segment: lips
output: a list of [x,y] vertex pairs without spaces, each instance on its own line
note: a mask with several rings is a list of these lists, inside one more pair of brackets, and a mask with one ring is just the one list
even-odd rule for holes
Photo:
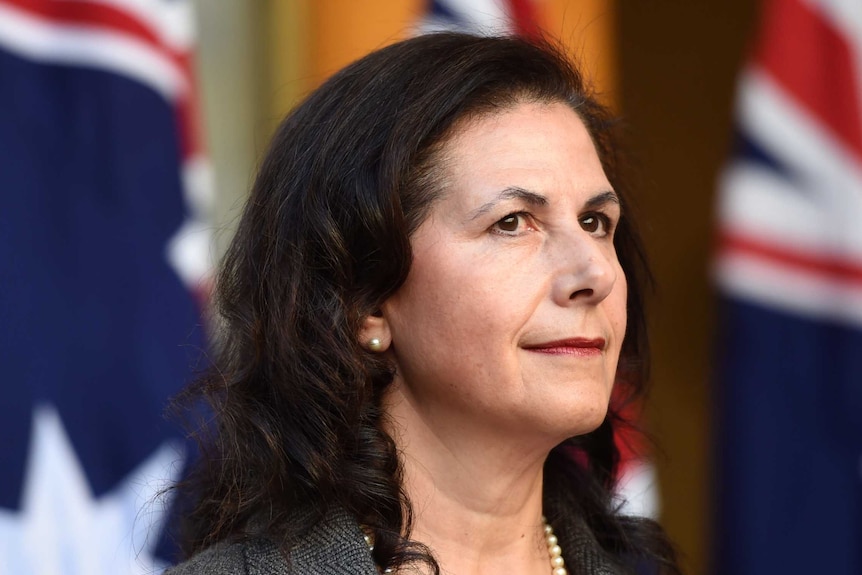
[[606,341],[602,338],[571,338],[566,339],[527,345],[524,345],[523,348],[533,352],[542,353],[552,355],[566,355],[587,356],[600,355],[606,347]]

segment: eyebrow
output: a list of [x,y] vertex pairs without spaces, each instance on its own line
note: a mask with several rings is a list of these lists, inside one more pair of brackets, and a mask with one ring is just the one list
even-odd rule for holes
[[614,190],[609,190],[600,193],[592,197],[585,202],[584,208],[589,210],[597,208],[609,203],[620,205],[620,199]]
[[[468,220],[472,221],[488,213],[500,202],[512,199],[520,199],[533,206],[544,206],[549,203],[548,199],[544,196],[516,186],[505,188],[493,199],[470,213]],[[600,193],[588,199],[584,205],[584,209],[590,210],[598,208],[609,203],[620,205],[620,199],[614,190],[609,190]]]
[[496,197],[470,213],[468,219],[472,221],[488,213],[500,202],[513,199],[520,199],[533,206],[544,206],[548,204],[548,199],[544,196],[516,186],[508,187],[500,191]]

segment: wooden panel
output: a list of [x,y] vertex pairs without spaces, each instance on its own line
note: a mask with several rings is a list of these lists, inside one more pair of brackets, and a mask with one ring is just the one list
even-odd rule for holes
[[604,103],[618,110],[619,101],[618,86],[617,29],[616,4],[615,0],[580,0],[576,3],[569,0],[538,0],[540,25],[549,37],[558,40],[566,47],[567,51],[580,65],[600,94]]
[[266,0],[259,16],[259,26],[261,30],[261,50],[260,59],[264,64],[265,75],[259,79],[261,92],[261,110],[265,116],[262,121],[266,138],[278,122],[299,100],[307,92],[307,85],[303,79],[308,75],[309,43],[313,32],[309,27],[312,0]]
[[689,574],[707,573],[710,477],[710,391],[709,386],[714,306],[709,279],[714,197],[717,173],[729,155],[732,130],[732,109],[735,80],[753,23],[755,3],[744,0],[699,0],[688,2],[620,2],[620,58],[622,74],[622,106],[631,134],[631,146],[637,158],[639,194],[645,218],[645,235],[659,286],[658,298],[652,309],[651,333],[654,350],[653,391],[649,420],[664,454],[657,459],[663,502],[662,522],[685,556]]
[[365,0],[361,1],[331,0],[314,0],[310,14],[309,27],[310,69],[306,79],[308,88],[313,89],[333,73],[351,62],[373,50],[407,37],[409,30],[421,15],[425,3],[420,0]]

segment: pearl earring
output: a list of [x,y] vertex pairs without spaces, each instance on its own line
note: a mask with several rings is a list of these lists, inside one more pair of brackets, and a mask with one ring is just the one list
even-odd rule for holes
[[370,351],[375,352],[379,352],[383,350],[383,346],[381,340],[378,338],[372,338],[367,342],[367,346]]

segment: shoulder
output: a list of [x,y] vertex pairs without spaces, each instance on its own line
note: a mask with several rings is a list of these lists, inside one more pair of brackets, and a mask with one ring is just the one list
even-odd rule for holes
[[629,571],[602,548],[593,532],[582,518],[578,517],[574,525],[574,537],[567,542],[565,548],[567,552],[567,563],[571,562],[570,572],[587,573],[598,575],[622,575]]
[[221,544],[213,546],[202,552],[197,554],[187,561],[165,571],[164,575],[248,575],[246,552],[247,543],[235,543],[233,544]]
[[164,575],[290,575],[294,574],[313,575],[376,575],[377,571],[358,525],[351,517],[339,510],[328,514],[302,537],[288,543],[286,557],[282,552],[281,548],[267,539],[255,539],[237,543],[216,545],[196,555],[184,563],[166,571]]

